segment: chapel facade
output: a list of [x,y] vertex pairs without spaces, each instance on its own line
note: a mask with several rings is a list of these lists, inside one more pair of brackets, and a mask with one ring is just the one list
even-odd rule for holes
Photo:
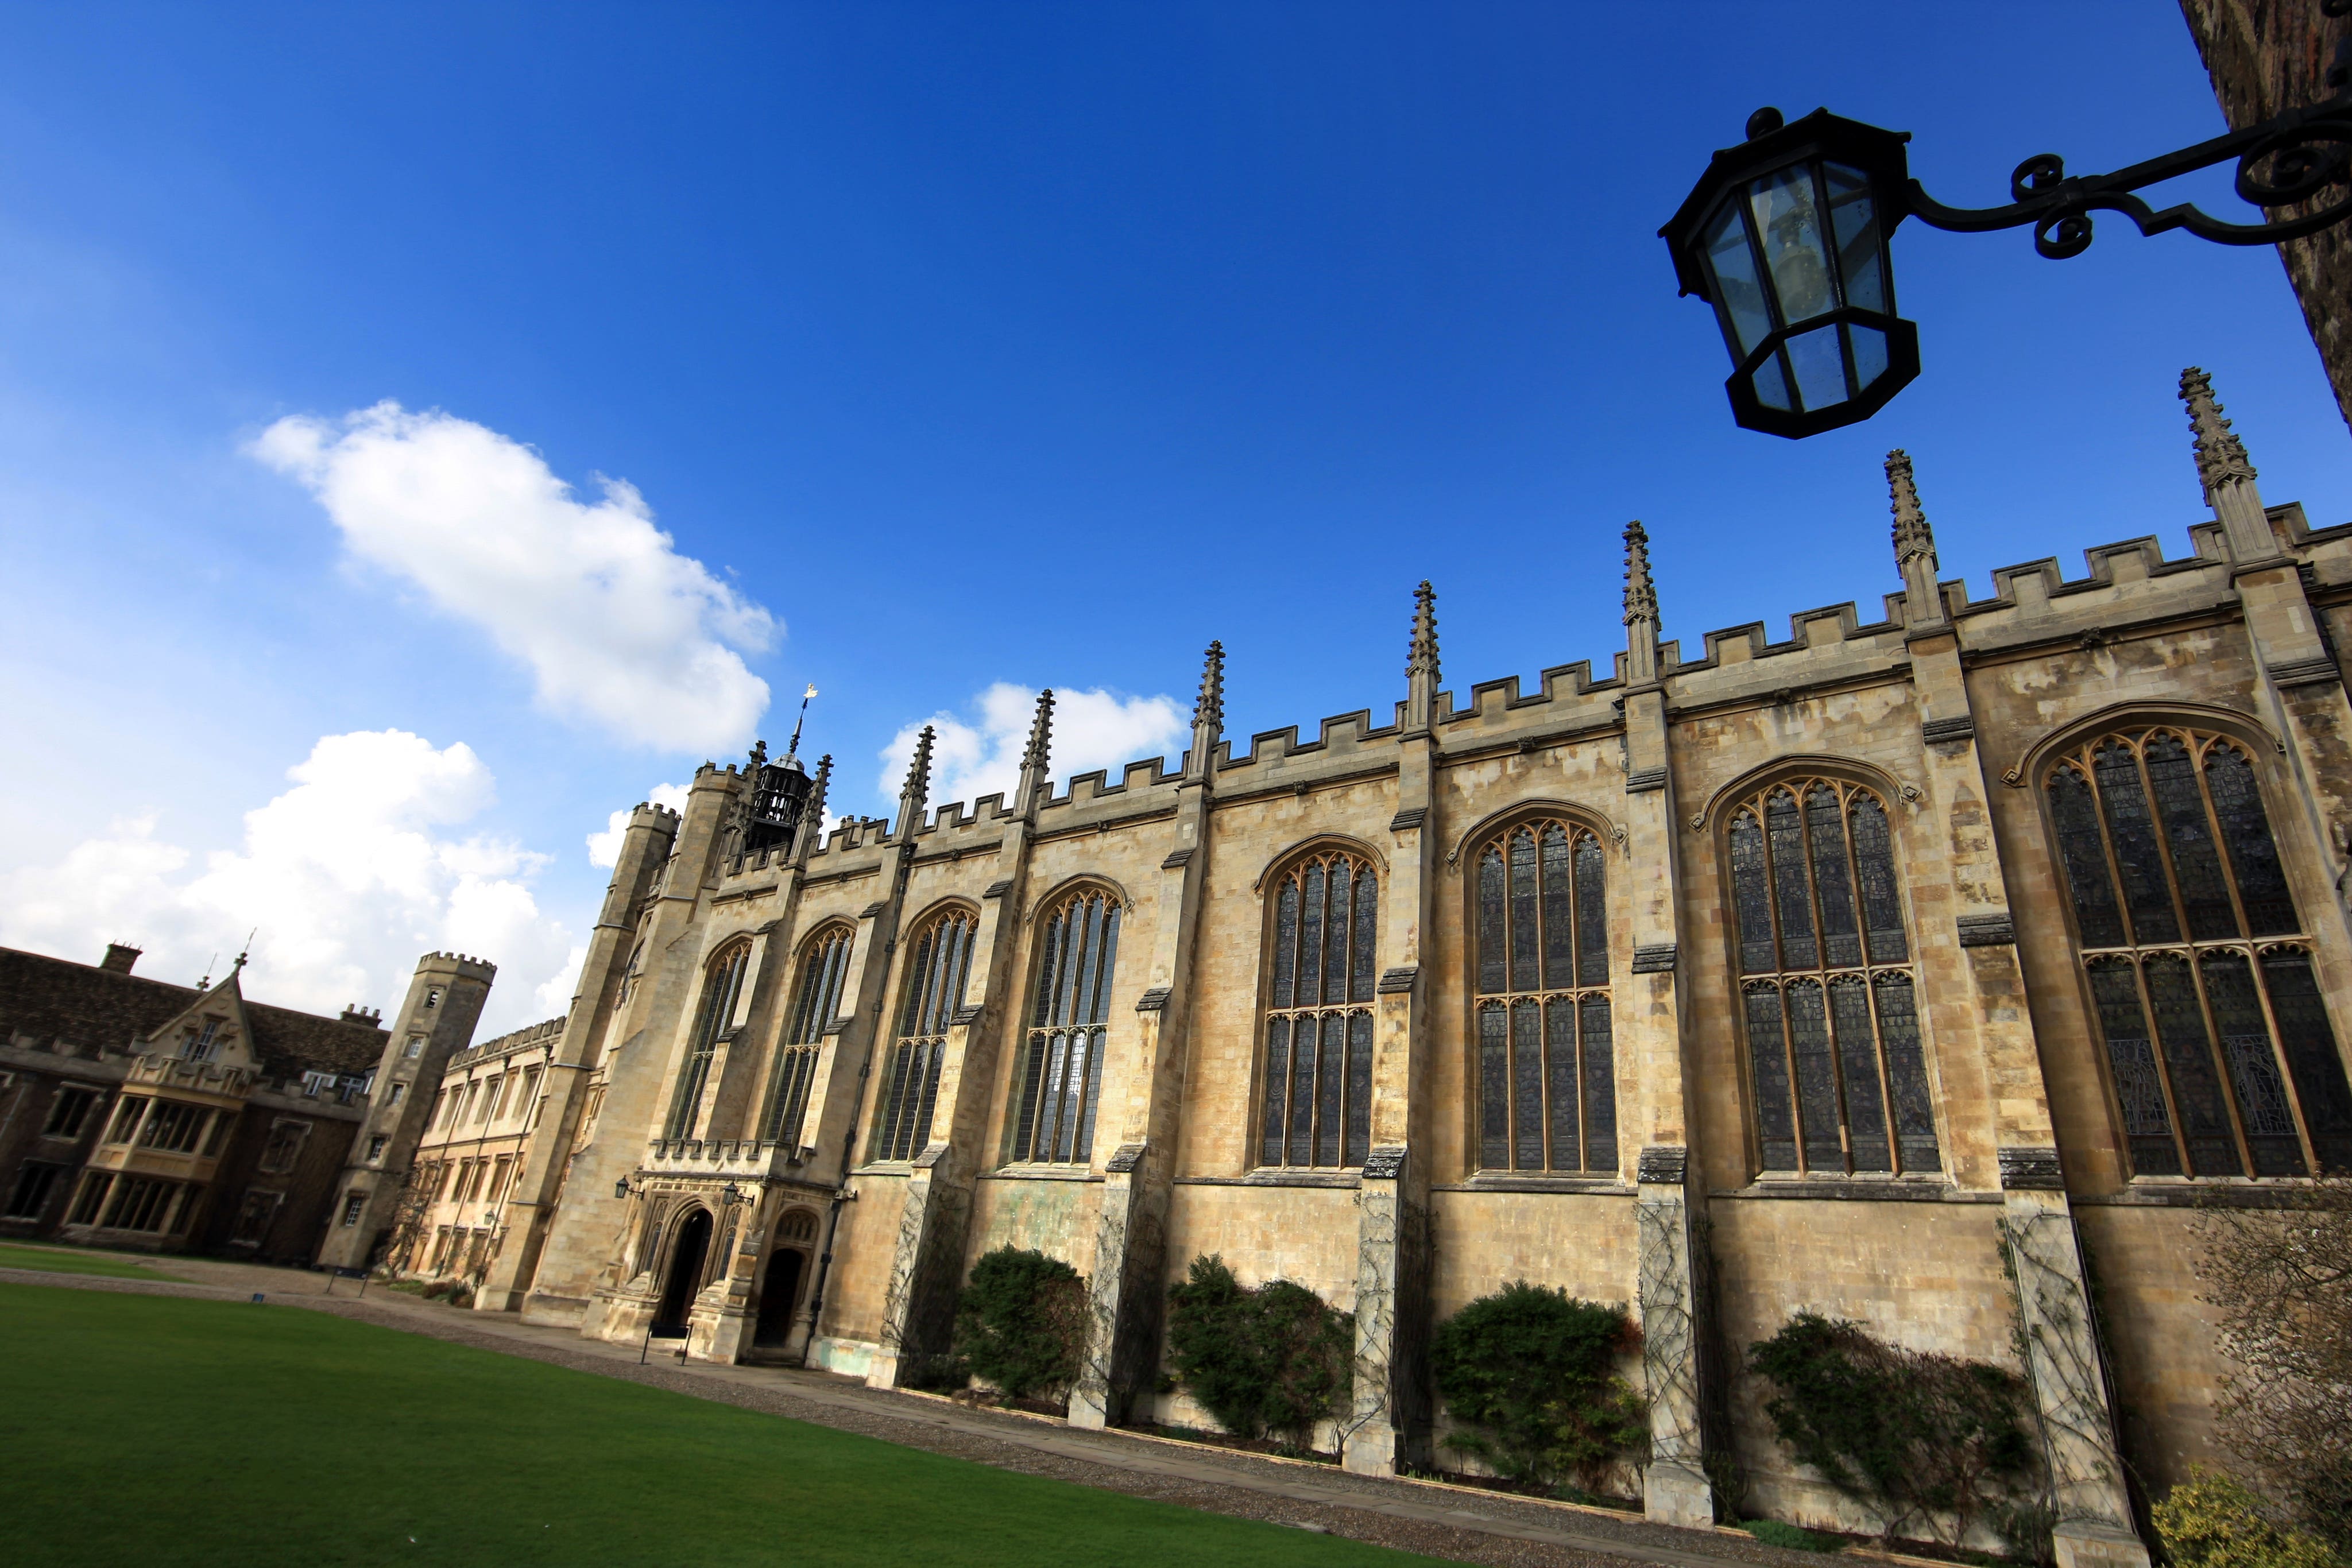
[[1846,604],[1801,613],[1781,643],[1756,624],[1663,643],[1643,528],[1626,529],[1625,649],[1601,675],[1581,663],[1454,692],[1443,685],[1433,591],[1416,595],[1401,700],[1234,745],[1223,731],[1223,653],[1210,644],[1186,753],[1051,783],[1052,693],[1043,696],[1014,794],[930,809],[928,730],[893,819],[823,826],[829,761],[703,768],[682,810],[635,809],[570,1014],[534,1044],[539,1098],[512,1164],[476,1305],[613,1340],[673,1334],[697,1358],[792,1359],[896,1385],[946,1351],[954,1291],[977,1255],[1004,1244],[1043,1249],[1087,1277],[1092,1324],[1073,1421],[1205,1420],[1156,1385],[1162,1302],[1194,1257],[1219,1253],[1246,1281],[1294,1279],[1357,1317],[1354,1405],[1329,1436],[1355,1469],[1427,1463],[1442,1427],[1423,1352],[1433,1322],[1518,1278],[1630,1308],[1652,1422],[1645,1506],[1658,1520],[1708,1522],[1710,1456],[1736,1458],[1765,1512],[1856,1526],[1776,1443],[1740,1353],[1804,1309],[1858,1321],[1898,1344],[2008,1364],[2028,1375],[2041,1416],[2067,1563],[2140,1563],[2125,1462],[2158,1492],[2215,1450],[2209,1413],[2221,1367],[2192,1270],[2195,1205],[2290,1206],[2317,1171],[2352,1168],[2352,936],[2343,894],[2352,830],[2352,719],[2340,650],[2352,636],[2352,525],[2313,530],[2297,506],[2264,507],[2248,455],[2195,371],[2181,381],[2210,520],[2178,560],[2147,538],[2095,549],[2076,580],[2049,559],[1997,571],[1986,600],[1937,579],[1935,545],[1907,457],[1887,460],[1900,586],[1873,620]]

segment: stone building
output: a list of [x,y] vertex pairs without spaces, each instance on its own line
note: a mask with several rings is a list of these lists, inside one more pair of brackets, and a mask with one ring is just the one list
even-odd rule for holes
[[367,1111],[367,1088],[389,1043],[377,1014],[352,1008],[335,1019],[248,1000],[242,992],[243,957],[221,984],[185,987],[133,975],[139,949],[112,944],[98,966],[0,948],[0,1239],[44,1238],[129,1249],[217,1252],[273,1261],[309,1263],[327,1229],[339,1172]]
[[458,1280],[478,1286],[504,1235],[505,1199],[513,1184],[542,1102],[541,1085],[565,1021],[559,1017],[467,1048],[452,1056],[427,1107],[404,1206],[396,1217],[386,1261],[397,1271],[414,1278]]
[[952,1295],[975,1256],[1006,1243],[1046,1249],[1087,1278],[1092,1327],[1074,1422],[1186,1415],[1156,1384],[1165,1287],[1210,1252],[1251,1281],[1286,1276],[1357,1314],[1355,1404],[1329,1436],[1355,1469],[1428,1462],[1444,1428],[1423,1350],[1434,1322],[1522,1277],[1627,1306],[1640,1323],[1653,1439],[1643,1487],[1654,1518],[1706,1522],[1712,1455],[1745,1468],[1751,1506],[1798,1521],[1866,1526],[1775,1441],[1738,1353],[1804,1309],[1859,1321],[1899,1344],[2019,1365],[2035,1390],[2067,1563],[2141,1563],[2123,1461],[2158,1491],[2211,1452],[2216,1358],[2186,1230],[2198,1202],[2284,1206],[2316,1169],[2352,1166],[2341,1007],[2352,958],[2342,887],[2352,835],[2352,721],[2338,651],[2352,632],[2352,525],[2313,530],[2296,506],[2269,507],[2201,372],[2181,382],[2210,519],[2178,559],[2147,538],[2094,549],[2079,579],[2047,559],[1995,572],[1990,598],[1943,580],[1908,459],[1888,459],[1898,591],[1870,618],[1849,603],[1800,613],[1784,641],[1758,623],[1663,643],[1643,528],[1626,529],[1625,649],[1601,673],[1580,663],[1454,692],[1442,683],[1433,594],[1418,593],[1399,699],[1235,745],[1223,732],[1223,654],[1211,643],[1186,753],[1051,783],[1051,693],[1043,697],[1013,796],[929,808],[927,732],[893,820],[823,827],[827,764],[703,768],[682,811],[635,810],[572,1010],[554,1034],[477,1305],[615,1340],[667,1332],[698,1358],[793,1358],[893,1385],[945,1349]]

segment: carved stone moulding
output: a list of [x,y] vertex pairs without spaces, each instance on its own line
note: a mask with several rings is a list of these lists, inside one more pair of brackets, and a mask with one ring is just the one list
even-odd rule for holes
[[1416,982],[1418,972],[1417,965],[1388,968],[1381,973],[1376,988],[1377,994],[1397,994],[1409,993]]
[[2315,685],[2341,683],[2341,671],[2334,659],[2322,655],[2312,658],[2284,663],[2272,666],[2269,672],[2274,684],[2282,688]]
[[2007,911],[1995,914],[1982,914],[1958,916],[1956,921],[1961,946],[1965,947],[2000,946],[2014,946],[2016,939],[2012,917]]
[[1679,1186],[1685,1181],[1687,1163],[1687,1151],[1684,1145],[1649,1145],[1643,1149],[1638,1158],[1636,1177],[1637,1183],[1643,1186],[1658,1185]]
[[1625,786],[1627,794],[1652,792],[1664,789],[1667,780],[1667,771],[1664,765],[1628,773]]
[[2004,1190],[2063,1190],[2063,1172],[2057,1150],[2048,1146],[2003,1146],[1997,1151],[2001,1184]]
[[1139,1013],[1159,1012],[1164,1009],[1171,994],[1171,988],[1163,986],[1149,988],[1139,999],[1135,1009]]
[[1635,974],[1669,973],[1675,969],[1678,959],[1678,944],[1672,942],[1635,946],[1631,971]]
[[1370,1149],[1361,1168],[1361,1176],[1367,1179],[1395,1180],[1402,1176],[1407,1152],[1403,1145],[1386,1145]]
[[1921,727],[1923,741],[1930,745],[1959,742],[1971,739],[1976,732],[1972,716],[1962,715],[1924,721]]
[[983,899],[992,899],[1001,898],[1010,892],[1013,886],[1013,881],[1008,877],[992,882],[985,888],[982,895]]
[[1145,1155],[1147,1145],[1140,1143],[1119,1145],[1109,1157],[1106,1166],[1107,1172],[1116,1174],[1131,1173],[1137,1169]]
[[1389,826],[1393,833],[1421,827],[1426,820],[1429,810],[1425,807],[1412,807],[1399,810],[1393,817]]

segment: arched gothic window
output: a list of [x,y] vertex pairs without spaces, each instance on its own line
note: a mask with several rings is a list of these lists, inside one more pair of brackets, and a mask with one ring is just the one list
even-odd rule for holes
[[808,1094],[826,1028],[837,1013],[854,936],[851,926],[837,925],[823,928],[803,948],[798,981],[787,1016],[772,1077],[763,1135],[767,1141],[798,1148]]
[[1374,868],[1360,856],[1336,850],[1314,853],[1285,873],[1276,889],[1259,1162],[1265,1166],[1350,1166],[1361,1165],[1369,1150],[1378,890]]
[[2135,1175],[2293,1176],[2318,1167],[2352,1169],[2352,1094],[2316,982],[2310,945],[2288,889],[2250,758],[2233,740],[2168,726],[2101,737],[2057,759],[2043,782],[2074,911],[2077,937]]
[[930,1130],[948,1030],[962,998],[977,924],[972,914],[951,908],[934,918],[922,928],[908,963],[898,1027],[880,1107],[875,1157],[883,1160],[908,1160],[924,1146]]
[[1819,1175],[1937,1171],[1940,1161],[1888,816],[1884,801],[1871,790],[1838,779],[1811,779],[1778,784],[1733,808],[1728,833],[1743,1008],[1763,1169]]
[[1491,1170],[1614,1171],[1618,1165],[1605,888],[1605,853],[1591,830],[1562,820],[1544,820],[1512,827],[1487,842],[1478,857],[1476,892],[1476,1019],[1480,1166]]
[[687,1059],[678,1079],[667,1136],[675,1140],[694,1136],[700,1111],[700,1101],[719,1043],[730,1027],[748,971],[751,944],[742,940],[728,946],[709,963]]
[[1041,956],[1025,1046],[1010,1158],[1019,1162],[1085,1162],[1089,1159],[1100,1092],[1108,1019],[1121,912],[1119,903],[1099,889],[1081,889],[1061,901],[1044,923]]

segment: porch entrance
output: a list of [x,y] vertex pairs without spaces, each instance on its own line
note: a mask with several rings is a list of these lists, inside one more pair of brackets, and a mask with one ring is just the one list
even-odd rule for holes
[[651,1330],[656,1337],[682,1337],[688,1333],[688,1318],[701,1281],[700,1277],[711,1239],[712,1220],[708,1210],[698,1207],[681,1221],[672,1250],[671,1263]]

